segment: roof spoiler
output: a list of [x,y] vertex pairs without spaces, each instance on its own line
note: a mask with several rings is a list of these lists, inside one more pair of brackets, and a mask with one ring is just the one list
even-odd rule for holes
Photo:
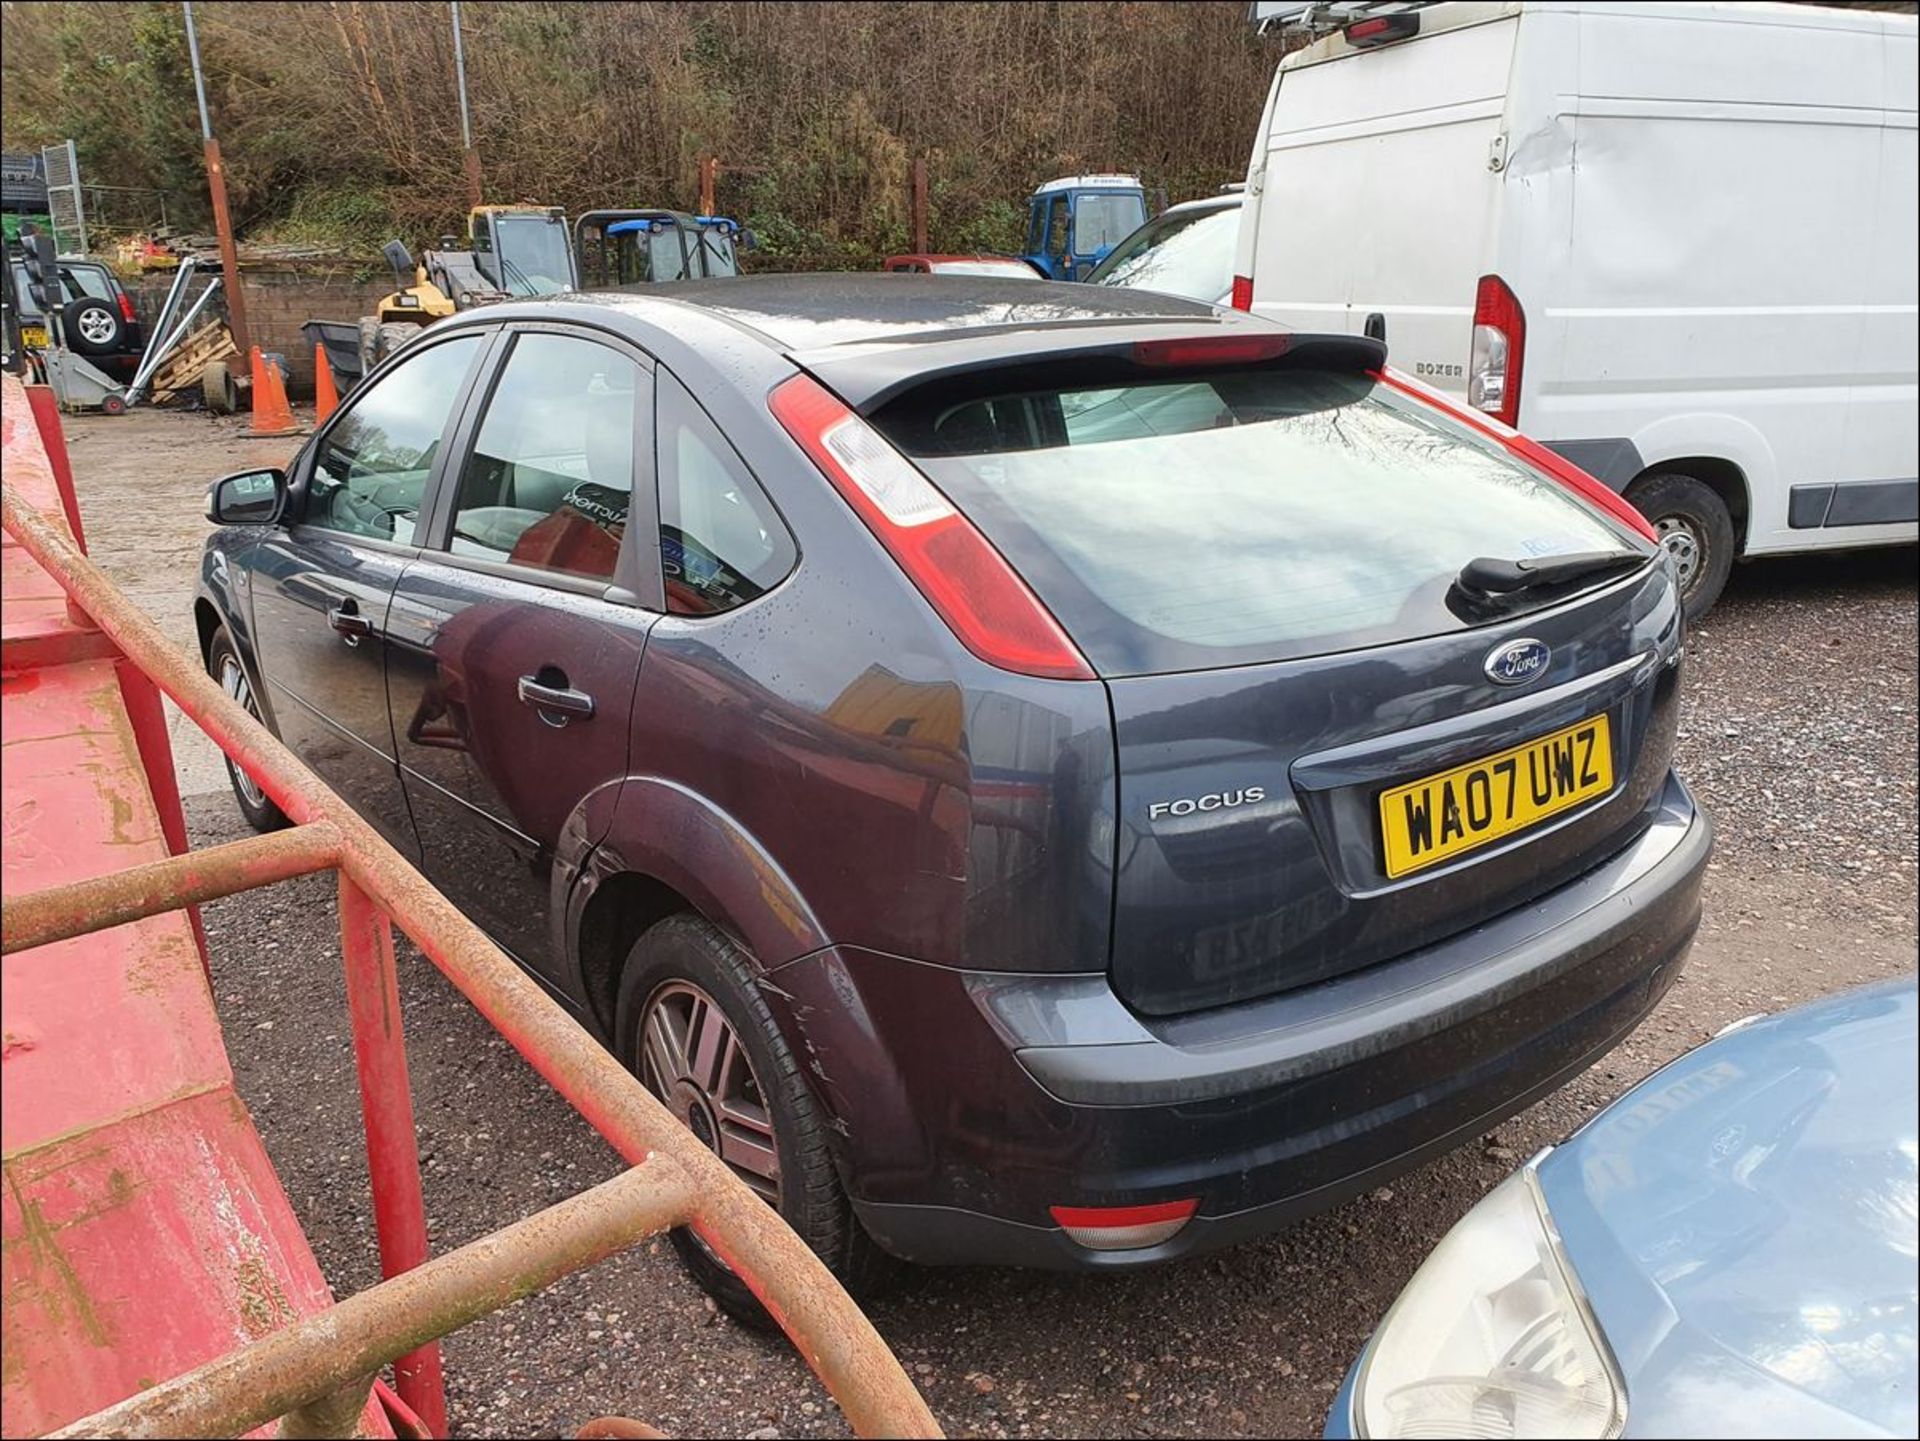
[[[1004,386],[1121,383],[1172,373],[1223,369],[1304,369],[1358,373],[1377,372],[1388,363],[1385,341],[1362,335],[1291,332],[1265,323],[1196,331],[1189,326],[1109,323],[1081,328],[1040,327],[1013,333],[998,327],[916,344],[830,347],[791,356],[860,413],[870,414],[906,392],[932,382],[951,383],[973,377],[984,393]],[[1030,337],[1031,350],[1014,343]]]

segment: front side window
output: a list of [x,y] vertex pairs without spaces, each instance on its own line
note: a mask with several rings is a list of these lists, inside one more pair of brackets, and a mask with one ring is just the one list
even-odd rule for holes
[[1076,208],[1074,245],[1077,254],[1091,255],[1116,245],[1146,220],[1144,202],[1138,195],[1123,194],[1085,194],[1080,197]]
[[482,336],[466,335],[438,344],[424,345],[353,400],[322,436],[311,474],[303,521],[307,525],[403,544],[415,543],[426,485],[463,382],[481,350]]
[[635,408],[644,386],[638,363],[608,346],[574,336],[536,333],[519,335],[495,386],[473,446],[462,469],[450,545],[453,554],[594,579],[612,579],[628,516],[633,490]]
[[563,292],[570,287],[572,271],[570,240],[565,226],[547,216],[533,217],[503,217],[496,219],[497,235],[496,259],[504,289],[514,296],[537,296]]
[[681,615],[710,615],[733,609],[761,596],[791,573],[797,554],[792,538],[771,503],[709,417],[675,381],[661,377],[658,416],[661,469],[661,552],[668,612]]
[[1069,239],[1069,201],[1065,193],[1053,196],[1049,206],[1046,254],[1057,259],[1067,253]]

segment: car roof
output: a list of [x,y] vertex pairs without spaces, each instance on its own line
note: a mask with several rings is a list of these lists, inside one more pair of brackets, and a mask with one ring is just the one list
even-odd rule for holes
[[1026,266],[1026,262],[1014,256],[982,252],[968,253],[933,253],[916,252],[899,254],[887,257],[887,262],[912,261],[931,263],[957,262],[972,263],[989,262],[1018,267]]
[[1210,210],[1242,209],[1244,196],[1238,193],[1206,197],[1176,204],[1160,212],[1160,216]]
[[[1145,340],[1285,332],[1288,328],[1262,317],[1150,291],[1031,280],[932,273],[903,285],[898,275],[874,271],[753,276],[681,281],[629,291],[578,292],[480,307],[436,324],[436,329],[526,320],[574,319],[619,332],[656,352],[672,369],[696,364],[736,388],[765,364],[783,360],[814,374],[857,410],[868,413],[897,393],[933,377],[1026,362],[1046,362],[1070,352],[1116,352]],[[1358,337],[1299,337],[1364,350],[1367,365],[1384,363],[1384,348]]]
[[[854,344],[907,344],[987,331],[1052,329],[1117,322],[1213,322],[1213,308],[1167,296],[1064,283],[971,276],[932,276],[910,287],[881,272],[750,276],[677,282],[671,287],[671,302],[698,306],[754,333],[775,349],[797,356]],[[624,293],[605,299],[615,306],[634,298]]]
[[1102,173],[1061,177],[1044,183],[1037,187],[1033,193],[1037,196],[1078,189],[1143,189],[1142,183],[1137,176],[1117,173]]

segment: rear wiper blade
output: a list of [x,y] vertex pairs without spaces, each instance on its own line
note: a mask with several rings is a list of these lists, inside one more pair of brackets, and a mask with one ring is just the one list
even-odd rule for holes
[[1630,551],[1601,551],[1516,559],[1481,557],[1470,560],[1459,572],[1455,585],[1470,597],[1496,597],[1638,568],[1646,563],[1646,557]]

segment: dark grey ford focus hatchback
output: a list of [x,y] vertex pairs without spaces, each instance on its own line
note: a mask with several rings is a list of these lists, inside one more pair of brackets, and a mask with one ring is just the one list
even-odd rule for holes
[[[1636,514],[1563,461],[1390,373],[1371,339],[1293,334],[1242,314],[1137,292],[1030,283],[829,275],[750,279],[492,307],[439,323],[387,361],[281,472],[216,482],[197,618],[209,669],[591,1027],[849,1280],[880,1259],[1104,1268],[1154,1262],[1275,1229],[1474,1135],[1591,1064],[1639,1022],[1672,982],[1695,930],[1711,828],[1670,768],[1683,641],[1674,579]],[[723,1264],[686,1236],[681,1254],[729,1308],[754,1306]],[[237,798],[258,827],[281,818],[240,775]]]

